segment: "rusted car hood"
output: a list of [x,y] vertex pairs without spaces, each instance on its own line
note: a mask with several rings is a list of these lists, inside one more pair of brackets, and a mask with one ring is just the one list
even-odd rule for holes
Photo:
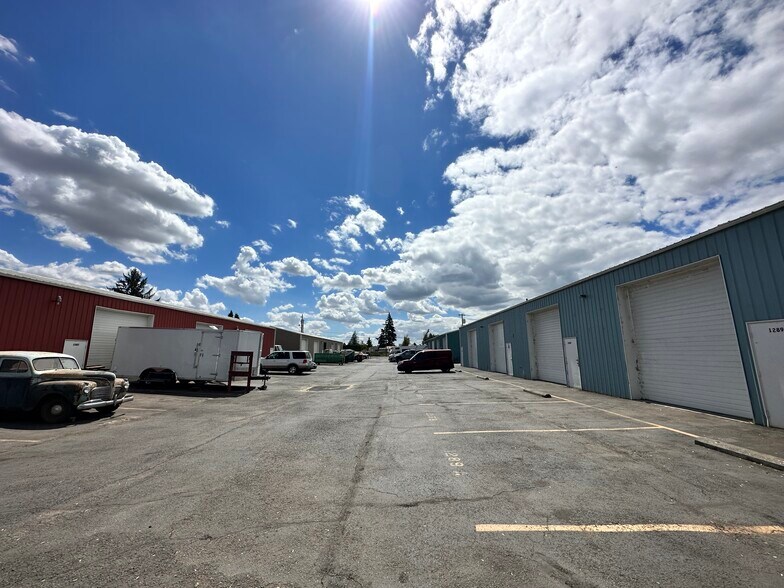
[[115,381],[115,374],[111,372],[86,370],[70,370],[64,369],[62,370],[53,370],[44,372],[38,375],[40,381],[82,380],[92,381],[94,382],[105,381],[107,385]]

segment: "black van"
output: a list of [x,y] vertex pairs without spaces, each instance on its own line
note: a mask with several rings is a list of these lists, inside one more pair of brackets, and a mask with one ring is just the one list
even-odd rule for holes
[[434,370],[440,370],[443,372],[448,372],[454,368],[454,364],[451,350],[447,349],[439,349],[435,350],[424,350],[417,353],[409,359],[398,362],[397,370],[408,373],[415,371]]

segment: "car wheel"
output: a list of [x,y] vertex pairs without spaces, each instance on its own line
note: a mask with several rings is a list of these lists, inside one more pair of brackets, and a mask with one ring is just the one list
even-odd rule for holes
[[289,374],[294,375],[298,374],[299,370],[297,366],[293,364],[289,365],[287,370]]
[[56,424],[63,423],[71,417],[73,409],[72,405],[63,398],[59,397],[53,397],[48,399],[41,405],[39,413],[42,420],[49,424]]
[[111,415],[116,411],[119,406],[105,406],[107,407],[102,407],[97,409],[97,412],[101,415],[102,415],[106,416]]

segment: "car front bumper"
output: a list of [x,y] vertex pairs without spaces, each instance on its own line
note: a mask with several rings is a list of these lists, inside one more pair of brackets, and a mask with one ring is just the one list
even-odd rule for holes
[[87,401],[77,405],[76,409],[82,411],[87,410],[101,408],[112,406],[118,406],[124,402],[132,401],[135,398],[131,395],[127,394],[120,398],[112,400],[102,400],[96,399]]

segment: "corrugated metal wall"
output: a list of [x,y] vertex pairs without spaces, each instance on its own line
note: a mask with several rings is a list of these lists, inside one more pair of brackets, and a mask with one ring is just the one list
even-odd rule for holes
[[616,292],[617,286],[717,256],[721,262],[756,423],[764,424],[764,420],[746,328],[746,322],[784,318],[784,208],[779,208],[636,262],[631,263],[464,326],[460,330],[460,343],[467,352],[467,334],[470,329],[477,329],[479,369],[489,370],[489,324],[503,319],[506,341],[512,344],[515,376],[531,378],[526,313],[558,304],[560,312],[563,337],[577,337],[583,389],[624,398],[630,395]]
[[[187,311],[136,302],[132,299],[128,300],[69,288],[0,275],[0,350],[28,350],[62,352],[65,339],[89,340],[91,336],[95,307],[100,306],[114,309],[155,315],[154,326],[160,328],[195,328],[197,322],[207,322],[221,325],[226,329],[238,329],[260,331],[264,333],[263,351],[267,354],[274,343],[275,329]],[[57,296],[61,296],[61,303],[57,303]]]

